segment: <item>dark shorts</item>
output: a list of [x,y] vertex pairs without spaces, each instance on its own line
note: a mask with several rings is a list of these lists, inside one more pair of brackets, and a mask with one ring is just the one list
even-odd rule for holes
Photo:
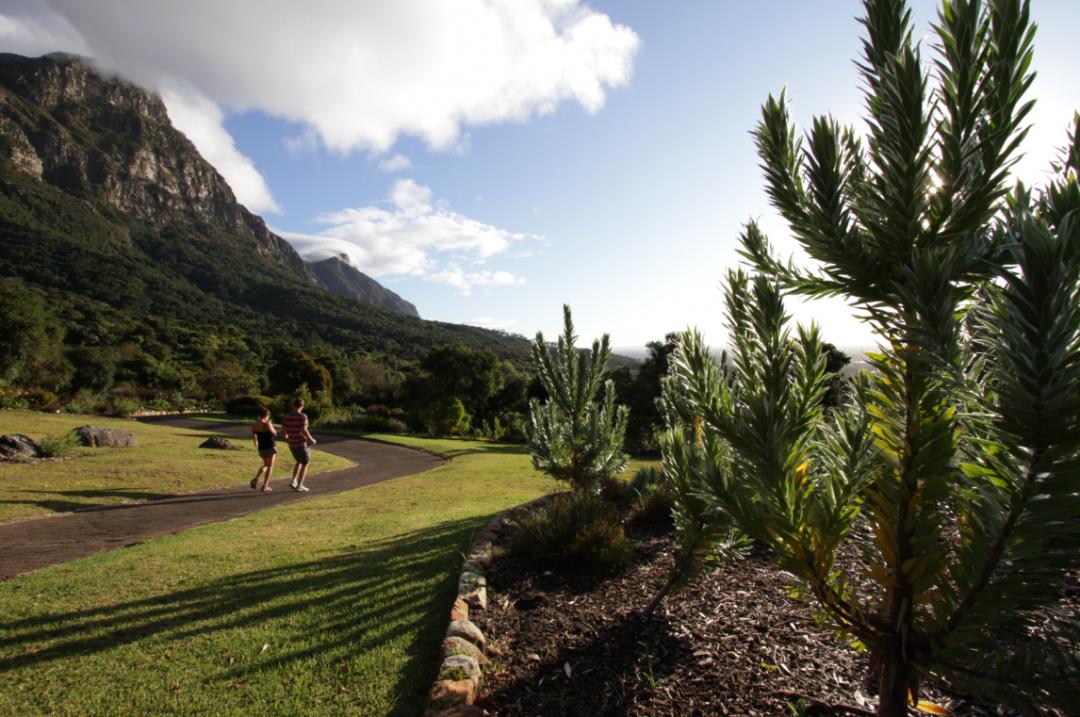
[[309,448],[306,444],[299,446],[290,446],[290,451],[294,459],[297,463],[305,465],[310,462],[310,452]]
[[265,458],[278,454],[276,448],[271,448],[264,450],[259,450],[258,453],[260,457]]

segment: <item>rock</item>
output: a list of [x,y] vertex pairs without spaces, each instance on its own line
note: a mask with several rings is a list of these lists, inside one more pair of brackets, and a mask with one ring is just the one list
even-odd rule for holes
[[478,685],[482,676],[482,672],[477,660],[468,655],[457,654],[445,658],[441,664],[439,675],[441,679],[458,680],[467,679]]
[[487,594],[486,587],[463,583],[459,585],[458,597],[466,602],[471,609],[483,610],[487,610]]
[[486,578],[478,572],[472,571],[464,571],[460,577],[459,584],[480,587],[486,587]]
[[37,443],[24,434],[10,434],[8,435],[0,435],[0,460],[7,461],[27,461],[43,457],[43,453]]
[[456,598],[450,613],[450,620],[452,621],[469,619],[469,608],[467,603],[460,598]]
[[486,639],[478,627],[470,621],[466,620],[456,620],[450,622],[446,635],[449,637],[460,637],[472,643],[477,646],[482,650],[486,648]]
[[236,446],[230,441],[228,439],[216,436],[211,436],[198,447],[205,448],[223,450],[242,450],[237,446]]
[[450,710],[461,705],[472,705],[475,699],[477,685],[471,680],[437,680],[432,687],[429,698],[432,709],[428,713],[441,715],[454,713],[449,711],[443,712],[438,710]]
[[442,654],[444,658],[456,655],[464,655],[472,658],[482,667],[491,663],[490,661],[480,648],[470,642],[459,637],[446,637],[442,644]]
[[489,564],[492,558],[491,542],[483,542],[477,541],[473,546],[472,550],[467,559],[467,562],[479,566],[485,566]]
[[72,430],[78,437],[81,445],[91,447],[106,447],[115,448],[132,447],[138,444],[132,432],[117,429],[100,427],[91,425],[83,425]]

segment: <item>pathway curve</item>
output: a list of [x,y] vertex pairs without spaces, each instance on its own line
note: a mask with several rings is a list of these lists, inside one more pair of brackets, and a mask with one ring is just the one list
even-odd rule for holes
[[[151,538],[178,532],[197,525],[230,519],[271,507],[340,492],[431,469],[443,463],[444,459],[418,450],[327,434],[318,434],[319,443],[312,462],[317,463],[319,450],[346,458],[356,463],[353,467],[310,476],[307,482],[312,492],[300,493],[290,490],[287,482],[292,466],[287,448],[282,442],[272,484],[277,489],[270,493],[251,490],[248,483],[171,496],[151,501],[94,507],[59,516],[30,519],[0,525],[0,579],[10,578],[49,565],[66,562],[95,553],[136,544]],[[246,424],[208,422],[174,417],[143,418],[147,422],[248,439],[250,427]],[[252,474],[259,463],[257,457],[252,453]]]

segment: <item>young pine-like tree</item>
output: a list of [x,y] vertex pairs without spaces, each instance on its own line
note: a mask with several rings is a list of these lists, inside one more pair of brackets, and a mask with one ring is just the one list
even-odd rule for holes
[[[1022,187],[1009,194],[1005,183],[1023,130],[1033,36],[1026,1],[1006,0],[944,2],[935,28],[937,58],[928,74],[911,35],[910,12],[900,0],[866,0],[864,54],[860,66],[867,93],[866,143],[828,117],[815,119],[804,141],[796,137],[783,96],[766,102],[756,137],[772,200],[817,268],[812,272],[775,259],[766,239],[752,222],[742,236],[743,252],[757,274],[730,273],[726,299],[733,360],[718,367],[697,334],[685,333],[673,359],[668,394],[685,405],[666,436],[666,463],[687,479],[699,515],[733,522],[745,534],[770,545],[780,566],[794,575],[834,626],[871,651],[881,717],[906,715],[923,676],[932,675],[1033,712],[1049,704],[1069,711],[1080,703],[1080,627],[1061,601],[1068,573],[1080,570],[1080,145],[1076,130],[1049,186],[1035,197]],[[813,297],[840,296],[861,309],[880,339],[870,372],[852,384],[845,406],[826,415],[820,402],[828,383],[823,345],[816,328],[791,330],[783,303],[784,292]]]
[[537,334],[533,346],[533,359],[539,378],[549,397],[545,404],[534,398],[530,403],[528,439],[534,467],[560,480],[568,481],[574,490],[592,490],[603,479],[624,469],[628,461],[622,447],[629,413],[625,406],[616,406],[613,382],[604,378],[611,353],[607,334],[593,344],[591,353],[579,352],[575,347],[576,339],[569,306],[564,306],[564,331],[554,347],[548,346],[541,332]]

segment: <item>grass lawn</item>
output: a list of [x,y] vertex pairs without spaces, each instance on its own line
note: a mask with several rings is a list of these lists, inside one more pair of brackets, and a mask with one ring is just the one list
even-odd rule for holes
[[[62,461],[45,461],[28,464],[0,463],[0,522],[51,513],[71,511],[83,507],[155,498],[164,495],[240,483],[250,478],[261,463],[250,442],[232,439],[245,450],[225,451],[197,448],[211,432],[143,424],[132,420],[26,411],[2,410],[0,414],[0,434],[23,433],[38,441],[45,435],[61,434],[86,423],[132,431],[138,442],[137,447],[122,449],[76,448],[75,458]],[[351,462],[321,451],[318,460],[313,463],[312,474],[351,466]]]
[[0,715],[419,715],[437,666],[438,652],[464,551],[491,514],[551,490],[555,483],[533,470],[523,448],[468,441],[438,441],[380,435],[382,439],[456,453],[454,460],[429,472],[269,510],[43,570],[0,584]]

